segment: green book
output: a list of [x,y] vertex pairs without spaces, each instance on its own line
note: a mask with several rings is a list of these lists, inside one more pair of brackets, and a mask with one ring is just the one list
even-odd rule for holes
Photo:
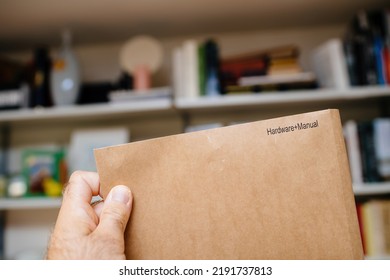
[[207,76],[206,69],[206,61],[205,44],[203,43],[199,45],[198,50],[198,64],[199,70],[198,68],[199,74],[199,86],[200,94],[201,96],[205,96],[206,92],[206,74]]

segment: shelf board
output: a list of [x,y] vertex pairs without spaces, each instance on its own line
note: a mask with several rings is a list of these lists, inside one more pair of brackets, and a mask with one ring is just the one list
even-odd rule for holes
[[110,103],[105,103],[84,105],[80,105],[57,107],[47,108],[23,109],[4,111],[0,111],[0,123],[24,121],[41,120],[77,118],[94,118],[100,116],[127,114],[149,113],[156,112],[167,112],[172,110],[172,103],[171,99],[164,99],[149,100],[132,102]]
[[328,101],[347,101],[373,98],[390,97],[390,87],[380,86],[372,86],[368,87],[359,87],[342,90],[336,89],[323,89],[279,92],[261,93],[256,94],[252,93],[233,94],[214,97],[184,98],[178,98],[175,102],[175,107],[184,110],[192,110],[210,108],[220,108],[237,107],[256,106],[276,104],[305,103],[310,103]]
[[61,197],[57,198],[41,197],[32,197],[30,198],[1,198],[0,201],[0,210],[7,210],[30,209],[53,209],[60,208],[62,202],[62,198]]
[[275,104],[286,105],[295,103],[315,103],[327,101],[334,101],[339,102],[344,101],[361,100],[373,98],[390,97],[390,87],[373,86],[371,87],[359,87],[342,90],[324,89],[283,92],[261,93],[258,94],[248,93],[210,97],[188,98],[178,98],[174,101],[169,98],[163,98],[131,102],[106,103],[45,108],[12,110],[6,111],[0,111],[0,123],[49,120],[56,119],[73,119],[75,118],[94,119],[98,117],[132,115],[136,115],[141,113],[148,114],[158,114],[177,111],[198,110],[233,108],[256,106],[258,107]]
[[383,183],[374,183],[354,184],[353,186],[353,190],[355,195],[358,196],[373,195],[377,195],[390,194],[390,182],[385,182]]

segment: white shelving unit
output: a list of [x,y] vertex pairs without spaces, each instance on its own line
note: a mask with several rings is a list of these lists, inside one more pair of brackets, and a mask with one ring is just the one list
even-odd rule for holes
[[262,106],[274,104],[284,105],[282,104],[313,103],[328,101],[334,101],[338,102],[347,101],[378,98],[383,97],[390,97],[390,87],[380,86],[372,86],[368,87],[359,87],[342,90],[334,89],[322,89],[298,91],[259,93],[237,94],[225,95],[214,97],[202,97],[190,99],[188,98],[180,98],[175,101],[175,107],[180,110],[190,109],[219,108],[245,106]]
[[356,196],[376,195],[379,195],[390,194],[390,182],[385,182],[381,183],[375,183],[355,184],[353,185],[353,189]]
[[100,117],[124,115],[128,114],[133,115],[145,113],[145,114],[169,112],[173,109],[171,99],[157,99],[155,100],[149,100],[132,102],[110,103],[99,104],[81,105],[58,107],[46,108],[28,109],[12,110],[0,112],[0,123],[9,123],[23,121],[34,121],[56,119],[92,118]]
[[42,197],[32,197],[28,198],[1,198],[0,201],[0,211],[3,210],[12,210],[33,209],[56,209],[60,207],[62,202],[62,198],[60,197],[56,198]]
[[143,114],[153,114],[173,112],[181,113],[188,110],[197,110],[218,108],[233,109],[236,107],[259,107],[275,104],[282,105],[308,103],[331,102],[338,102],[362,100],[367,100],[384,97],[390,97],[390,87],[380,86],[372,86],[368,87],[358,87],[344,90],[328,89],[322,89],[299,91],[279,92],[247,93],[223,95],[216,97],[180,98],[173,100],[169,98],[131,102],[109,103],[102,104],[80,105],[48,108],[28,109],[12,110],[0,112],[0,123],[10,123],[22,121],[34,121],[59,119],[92,118],[110,116],[132,115]]

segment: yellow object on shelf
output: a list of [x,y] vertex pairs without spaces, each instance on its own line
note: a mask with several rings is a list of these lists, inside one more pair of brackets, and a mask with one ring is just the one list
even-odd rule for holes
[[62,184],[58,182],[52,178],[46,178],[43,180],[43,184],[44,192],[47,196],[53,197],[60,196],[62,192]]

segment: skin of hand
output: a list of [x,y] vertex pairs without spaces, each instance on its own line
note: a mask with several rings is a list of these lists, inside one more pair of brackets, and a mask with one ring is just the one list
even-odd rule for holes
[[96,172],[76,171],[71,175],[63,193],[63,200],[57,220],[49,242],[47,253],[47,259],[71,259],[75,260],[86,259],[90,260],[101,259],[125,259],[125,253],[124,232],[131,213],[133,197],[129,188],[125,186],[120,185],[113,187],[104,201],[93,206],[90,203],[93,196],[99,195],[100,187],[99,176]]

